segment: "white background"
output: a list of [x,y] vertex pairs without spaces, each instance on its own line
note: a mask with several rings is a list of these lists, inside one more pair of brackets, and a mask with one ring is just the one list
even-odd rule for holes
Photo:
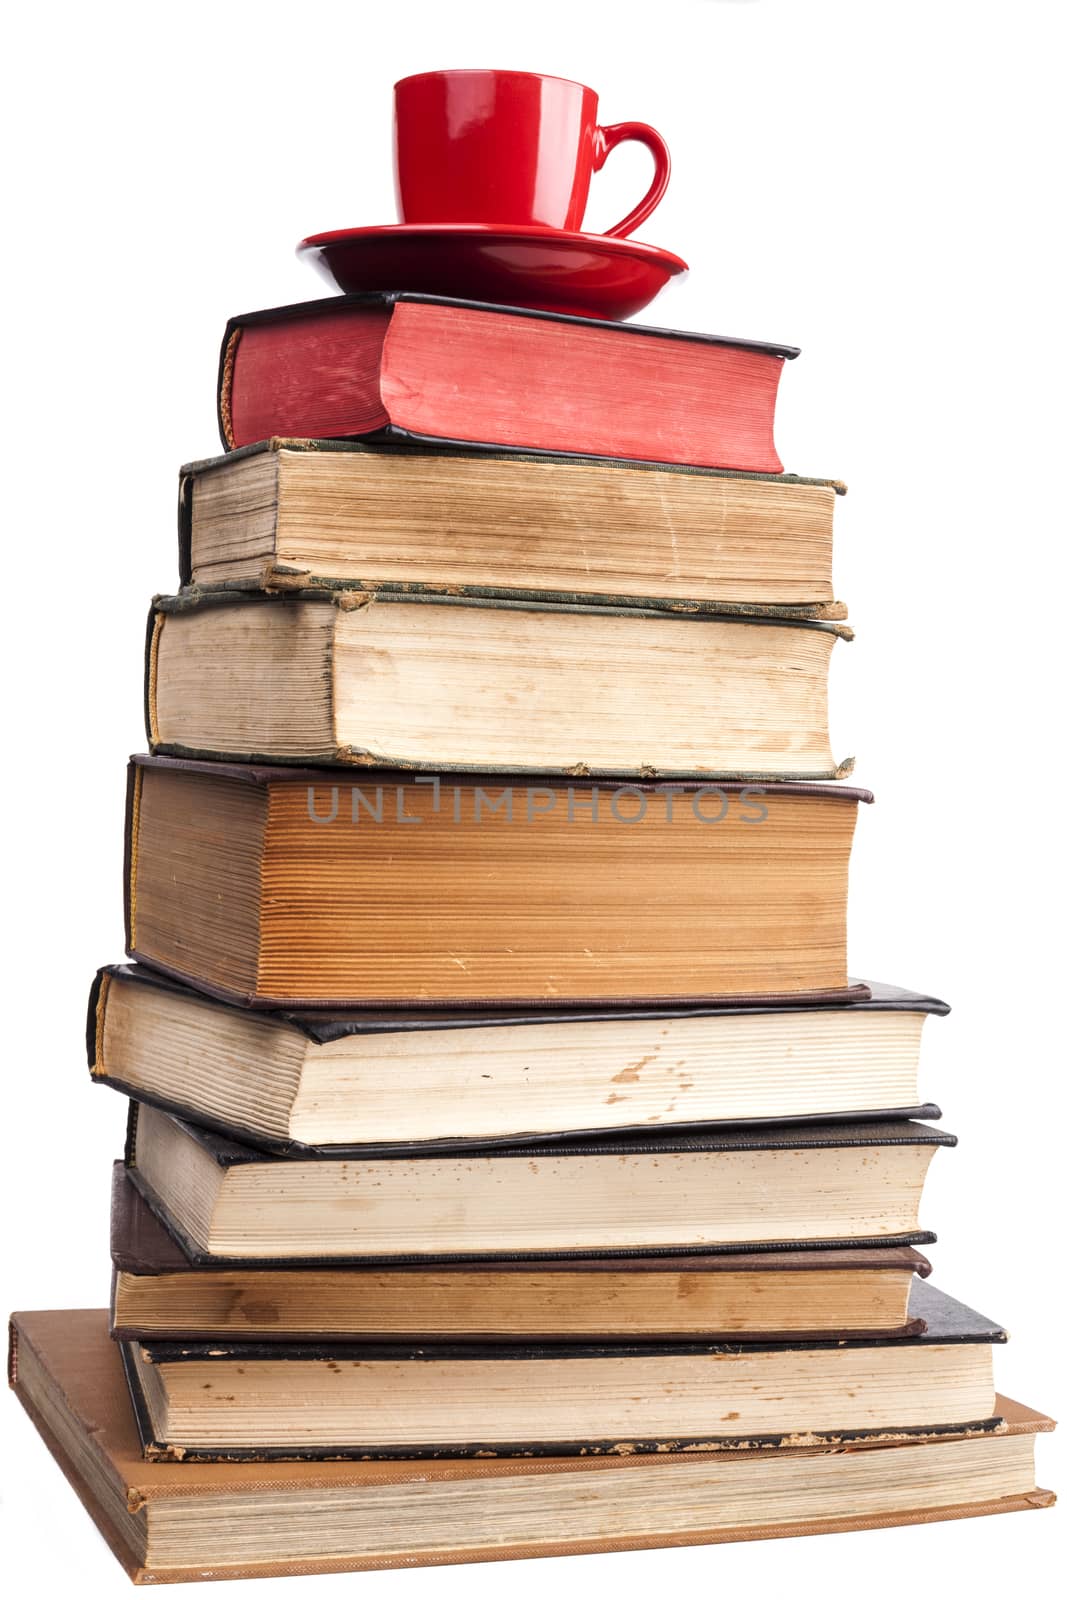
[[[102,1305],[106,1296],[108,1166],[122,1146],[123,1102],[88,1083],[81,1044],[85,995],[97,964],[122,957],[120,858],[125,755],[141,745],[141,647],[148,597],[176,585],[174,514],[178,463],[218,451],[212,406],[218,341],[227,315],[326,292],[292,248],[308,232],[394,220],[390,165],[391,83],[403,74],[443,66],[517,67],[577,78],[600,90],[602,120],[645,119],[662,129],[675,155],[671,190],[640,236],[684,255],[693,268],[642,320],[802,345],[783,377],[777,442],[788,470],[846,478],[852,491],[838,507],[837,590],[849,603],[859,639],[836,652],[834,722],[837,754],[855,751],[878,805],[862,814],[853,861],[851,970],[945,995],[955,1014],[926,1028],[924,1088],[962,1142],[934,1162],[923,1219],[938,1232],[934,1281],[1007,1324],[1014,1339],[996,1358],[1001,1389],[1053,1413],[1062,1403],[1062,1234],[1054,1216],[1063,1161],[1062,759],[1063,482],[1061,173],[1054,161],[1063,43],[1055,4],[698,0],[654,4],[259,4],[34,5],[5,23],[6,330],[3,347],[4,602],[7,902],[5,1137],[8,1306]],[[634,1597],[658,1586],[897,1596],[917,1583],[999,1593],[1051,1558],[1058,1512],[870,1534],[477,1568],[284,1581],[288,1596],[359,1590],[393,1600],[540,1594],[543,1587],[605,1585]],[[0,1405],[12,1441],[7,1508],[15,1574],[94,1598],[125,1593],[125,1580],[13,1401]],[[587,226],[607,227],[645,185],[647,155],[628,147],[595,180]],[[1056,1440],[1042,1440],[1039,1482],[1064,1485]]]

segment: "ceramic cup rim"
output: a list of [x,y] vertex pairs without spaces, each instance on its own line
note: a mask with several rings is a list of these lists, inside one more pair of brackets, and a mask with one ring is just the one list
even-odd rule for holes
[[552,74],[520,69],[487,68],[474,68],[436,69],[404,76],[394,84],[394,92],[404,86],[420,81],[446,77],[476,76],[518,79],[532,79],[562,83],[596,96],[596,91],[580,81]]

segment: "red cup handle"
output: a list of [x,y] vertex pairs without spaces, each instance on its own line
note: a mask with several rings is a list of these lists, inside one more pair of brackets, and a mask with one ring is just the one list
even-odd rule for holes
[[618,223],[604,232],[607,237],[626,237],[645,221],[660,202],[669,182],[671,167],[669,151],[661,135],[649,125],[637,122],[628,122],[595,129],[593,170],[600,171],[612,149],[626,140],[635,140],[645,145],[652,153],[655,163],[655,174],[650,188],[637,206]]

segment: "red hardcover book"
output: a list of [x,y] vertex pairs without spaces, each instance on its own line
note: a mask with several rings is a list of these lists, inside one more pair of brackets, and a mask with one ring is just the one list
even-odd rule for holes
[[771,473],[783,471],[773,440],[775,400],[783,362],[799,353],[791,348],[425,296],[384,293],[334,298],[237,317],[226,326],[219,382],[219,418],[223,442],[229,450],[274,437],[437,441]]

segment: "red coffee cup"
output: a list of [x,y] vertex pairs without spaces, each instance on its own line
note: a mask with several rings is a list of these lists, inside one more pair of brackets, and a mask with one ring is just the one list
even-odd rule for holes
[[425,73],[402,79],[395,87],[395,173],[398,213],[403,223],[465,223],[532,226],[571,231],[581,229],[591,177],[617,145],[630,138],[646,145],[655,159],[655,177],[646,195],[622,221],[606,231],[609,236],[627,236],[653,212],[669,182],[670,158],[666,143],[652,127],[632,121],[601,128],[597,123],[598,94],[577,82],[533,73],[489,70],[451,70]]

